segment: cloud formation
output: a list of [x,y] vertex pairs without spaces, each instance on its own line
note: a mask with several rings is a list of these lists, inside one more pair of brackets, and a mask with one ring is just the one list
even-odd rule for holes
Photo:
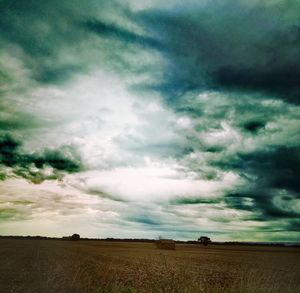
[[173,95],[182,91],[197,89],[208,89],[231,90],[266,93],[297,103],[299,92],[299,77],[300,73],[299,54],[300,37],[299,32],[299,16],[297,12],[298,1],[255,2],[225,0],[227,1],[205,1],[199,4],[186,5],[182,4],[171,10],[163,10],[153,9],[142,12],[140,18],[142,23],[156,33],[168,49],[168,57],[171,64],[166,68],[164,82],[160,85],[160,89]]
[[[0,39],[0,186],[1,193],[0,224],[6,233],[25,230],[34,234],[56,211],[59,215],[47,233],[51,234],[62,223],[66,224],[65,232],[86,213],[84,225],[91,225],[88,236],[98,237],[97,226],[108,238],[111,231],[114,235],[155,237],[162,234],[169,237],[196,238],[201,231],[214,235],[218,239],[296,240],[299,235],[299,186],[297,178],[299,171],[299,129],[300,27],[297,1],[194,1],[134,1],[46,1],[39,3],[6,0],[1,2]],[[80,210],[80,202],[84,203],[84,208]]]
[[9,136],[10,135],[0,136],[0,166],[2,165],[1,179],[3,180],[13,174],[30,180],[35,183],[39,183],[44,180],[59,179],[61,176],[60,172],[66,172],[68,173],[79,172],[81,168],[80,161],[72,156],[71,149],[67,148],[56,150],[45,150],[42,154],[35,153],[29,154],[23,153],[20,150],[21,143]]

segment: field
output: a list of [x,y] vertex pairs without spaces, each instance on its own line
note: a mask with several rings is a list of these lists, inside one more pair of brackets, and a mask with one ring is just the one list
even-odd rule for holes
[[300,250],[296,248],[271,247],[233,246],[212,245],[205,247],[199,245],[185,244],[177,245],[175,251],[158,249],[151,243],[138,243],[91,241],[30,240],[22,239],[0,239],[0,292],[129,292],[294,292],[300,292]]

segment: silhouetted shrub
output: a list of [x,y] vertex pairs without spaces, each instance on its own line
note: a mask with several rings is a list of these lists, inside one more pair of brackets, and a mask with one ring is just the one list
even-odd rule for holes
[[71,236],[71,240],[75,241],[80,239],[80,235],[78,234],[74,234]]
[[198,238],[198,242],[199,242],[204,245],[207,246],[210,242],[211,244],[211,239],[209,237],[205,236],[200,236],[202,237]]

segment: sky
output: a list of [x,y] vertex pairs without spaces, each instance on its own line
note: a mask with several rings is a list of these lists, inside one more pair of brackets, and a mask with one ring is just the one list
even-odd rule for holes
[[27,235],[60,236],[78,233],[84,237],[154,238],[159,237],[194,240],[203,234],[220,241],[299,241],[300,237],[300,106],[300,12],[298,0],[143,0],[71,0],[47,0],[41,1],[1,0],[0,37],[0,235]]

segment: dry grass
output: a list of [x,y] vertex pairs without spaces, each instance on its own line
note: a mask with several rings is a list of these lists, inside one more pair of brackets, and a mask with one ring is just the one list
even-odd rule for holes
[[138,292],[260,292],[300,292],[300,249],[286,248],[211,246],[206,247],[194,245],[177,245],[176,250],[159,250],[151,243],[122,243],[87,241],[70,242],[66,241],[38,240],[23,240],[1,239],[0,244],[0,292],[114,292],[125,292],[129,293]]

